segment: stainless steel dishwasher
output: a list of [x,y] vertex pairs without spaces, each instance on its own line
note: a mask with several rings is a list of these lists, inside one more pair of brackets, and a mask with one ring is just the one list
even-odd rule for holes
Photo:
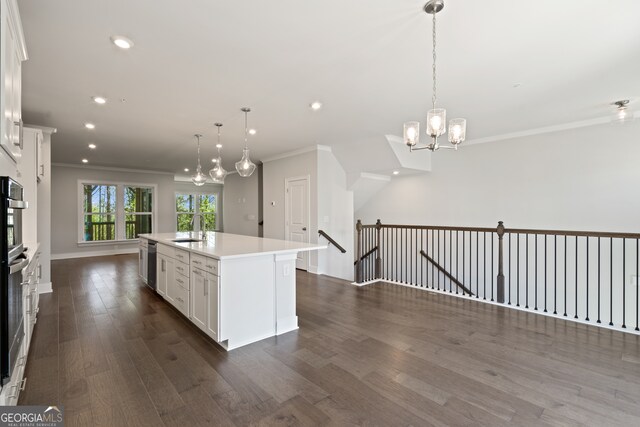
[[147,273],[147,285],[155,291],[157,290],[156,277],[157,253],[157,242],[149,240],[148,245],[148,257],[147,264],[148,268]]

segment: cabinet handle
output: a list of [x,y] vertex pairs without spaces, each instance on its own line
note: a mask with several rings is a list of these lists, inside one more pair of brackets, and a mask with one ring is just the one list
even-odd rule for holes
[[40,175],[43,176],[45,175],[44,169],[44,165],[40,165]]
[[205,280],[204,283],[204,296],[206,297],[208,294],[208,289],[210,281],[211,280]]
[[214,268],[214,266],[210,264],[206,264],[206,267],[212,269]]
[[38,279],[41,279],[42,277],[42,266],[40,263],[38,266]]
[[18,121],[14,121],[14,125],[18,126],[19,128],[19,138],[17,144],[14,140],[14,145],[19,147],[22,151],[24,144],[24,123],[22,119],[22,118]]
[[15,394],[10,395],[9,398],[14,398],[18,397],[20,391],[22,391],[25,389],[26,383],[27,378],[25,376],[20,383],[15,385],[14,388],[14,392]]
[[161,260],[161,271],[163,272],[167,271],[164,269],[166,268],[165,265],[165,260],[163,260],[165,259]]
[[193,260],[192,262],[197,265],[201,265],[202,263],[202,262],[197,260]]

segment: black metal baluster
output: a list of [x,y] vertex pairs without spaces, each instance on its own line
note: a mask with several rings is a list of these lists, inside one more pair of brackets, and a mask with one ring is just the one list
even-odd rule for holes
[[[460,240],[458,230],[456,230],[456,280],[460,281],[460,277],[458,274],[458,261],[460,258]],[[458,295],[458,288],[456,285],[456,295]],[[453,286],[453,282],[452,284],[450,280],[449,282],[449,286]],[[464,264],[462,264],[462,265],[464,269]]]
[[[421,287],[425,287],[424,267],[424,263],[427,261],[421,260],[421,273],[420,277]],[[423,246],[424,236],[424,230],[420,228],[420,248],[425,247]]]
[[613,317],[613,238],[610,238],[610,320],[609,325],[613,327],[612,315]]
[[601,247],[600,238],[599,236],[597,240],[598,246],[598,260],[597,264],[598,268],[598,287],[598,296],[597,298],[598,302],[597,304],[598,308],[597,323],[601,323],[601,317],[600,319],[601,309]]
[[479,232],[476,231],[476,299],[479,298]]
[[509,240],[508,238],[509,246],[508,259],[509,271],[508,275],[509,283],[509,298],[508,305],[511,305],[512,288],[511,271],[511,253],[512,249],[511,240],[511,233],[509,233]]
[[590,237],[586,236],[586,317],[585,321],[589,321],[589,238]]
[[625,284],[626,270],[626,240],[624,237],[622,240],[623,249],[622,270],[622,289],[623,293],[622,310],[623,317],[622,322],[622,328],[626,328],[626,288]]
[[545,246],[544,255],[545,259],[544,264],[544,270],[545,274],[544,287],[545,287],[544,292],[545,298],[544,307],[544,311],[546,314],[547,310],[547,283],[548,279],[547,266],[547,253],[548,249],[547,244],[547,234],[545,234],[544,237],[544,242]]
[[486,252],[487,248],[486,243],[486,232],[484,232],[483,241],[483,293],[483,300],[486,300],[486,276],[487,272],[486,263]]
[[577,319],[578,317],[578,240],[579,240],[577,235],[576,234],[575,241],[575,294],[575,313],[574,318]]
[[493,303],[494,299],[494,287],[495,283],[494,266],[494,240],[493,231],[491,234],[491,278],[492,276],[491,285],[491,300]]
[[529,309],[528,302],[528,286],[529,276],[528,263],[529,257],[528,259],[529,246],[528,242],[529,240],[528,238],[529,234],[526,234],[525,237],[525,255],[526,259],[525,266],[525,308]]
[[640,305],[640,298],[638,295],[638,283],[640,280],[640,275],[638,275],[638,271],[640,271],[640,267],[639,269],[638,266],[640,263],[640,253],[638,250],[640,247],[639,239],[636,239],[636,331],[640,331],[638,327],[638,305]]
[[567,237],[565,234],[564,239],[564,315],[566,318],[567,314]]
[[553,314],[557,314],[557,235],[554,235],[554,310]]
[[534,264],[535,268],[534,281],[534,293],[535,291],[534,300],[534,310],[538,310],[537,304],[538,294],[538,286],[537,288],[538,278],[538,235],[534,233],[535,243],[535,254],[534,252],[535,257]]
[[413,233],[413,229],[408,229],[409,239],[409,253],[408,251],[409,271],[408,270],[409,277],[408,282],[412,284],[414,283],[413,276]]
[[[432,230],[431,237],[432,248],[431,255],[433,259],[435,259],[435,255],[434,248],[435,248],[434,241],[435,230]],[[435,268],[433,264],[434,263],[431,263],[432,283],[432,290],[435,285]],[[439,282],[437,288],[439,291]]]
[[[465,265],[466,255],[466,243],[465,232],[463,229],[462,234],[462,283],[466,283],[465,277],[466,269]],[[456,296],[458,293],[458,288],[456,285]]]
[[519,240],[519,233],[516,234],[517,246],[517,259],[516,263],[517,269],[517,276],[516,280],[517,292],[517,301],[516,306],[520,306],[519,302],[520,294],[519,280],[520,278],[520,262],[519,251],[520,247]]

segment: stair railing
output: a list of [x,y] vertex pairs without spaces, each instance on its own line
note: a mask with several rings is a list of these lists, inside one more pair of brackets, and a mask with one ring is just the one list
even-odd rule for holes
[[356,244],[355,281],[360,285],[382,281],[447,293],[477,300],[497,303],[520,309],[597,325],[604,325],[618,329],[640,331],[640,233],[626,233],[506,228],[500,220],[496,228],[474,227],[459,227],[382,224],[380,220],[373,224],[363,224],[359,219],[356,224]]

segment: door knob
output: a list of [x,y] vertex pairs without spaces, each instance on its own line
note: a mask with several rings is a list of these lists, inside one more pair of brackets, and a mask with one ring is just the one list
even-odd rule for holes
[[305,231],[308,229],[305,227],[303,227],[302,230]]

